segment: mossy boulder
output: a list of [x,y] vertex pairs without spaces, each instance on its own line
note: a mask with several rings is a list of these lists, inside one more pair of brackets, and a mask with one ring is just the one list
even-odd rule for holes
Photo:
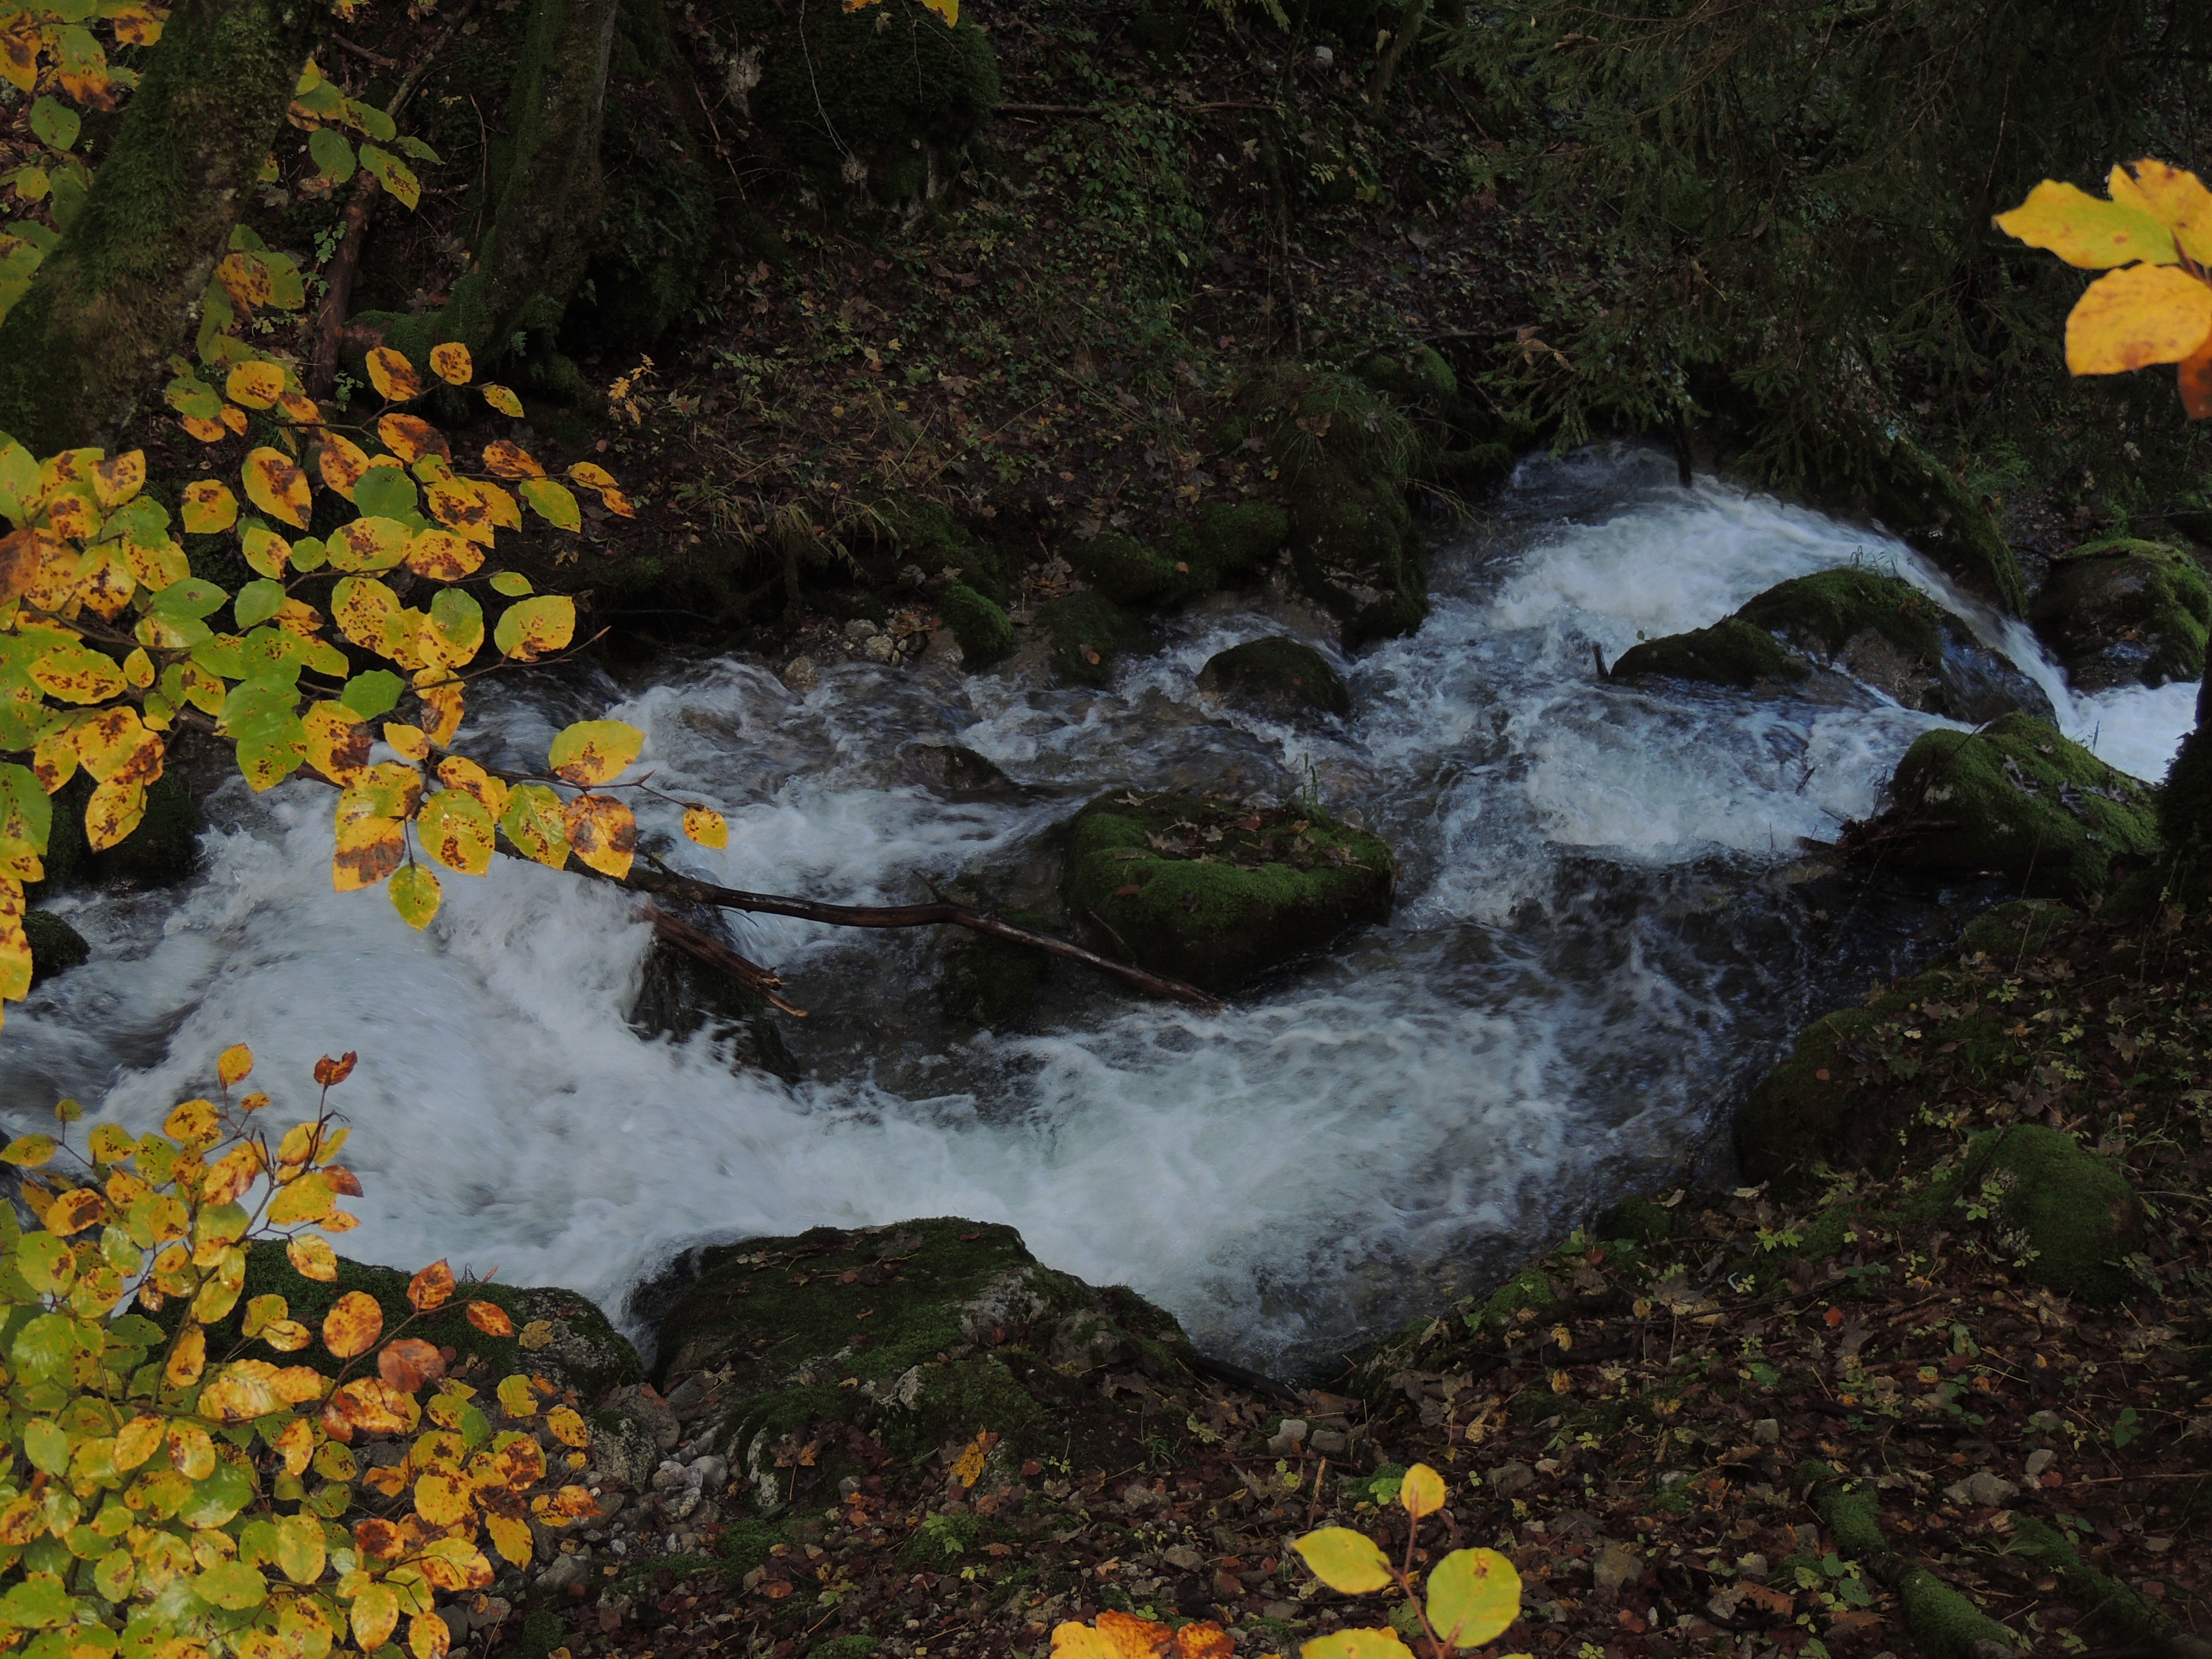
[[1269,501],[1256,501],[1212,506],[1194,526],[1179,530],[1170,543],[1170,553],[1178,562],[1188,565],[1200,586],[1194,591],[1209,591],[1250,577],[1287,543],[1291,533],[1291,518],[1285,508]]
[[1801,657],[1784,647],[1767,629],[1732,615],[1707,628],[1643,641],[1624,652],[1610,670],[1610,678],[1620,680],[1661,678],[1695,680],[1747,689],[1765,682],[1786,684],[1804,679],[1810,671]]
[[1049,641],[1051,666],[1055,680],[1063,684],[1079,684],[1103,690],[1112,684],[1115,659],[1121,652],[1146,649],[1152,642],[1152,633],[1137,617],[1103,593],[1093,591],[1068,595],[1037,608],[1033,625],[1043,630]]
[[1350,694],[1340,676],[1319,652],[1297,641],[1278,636],[1232,647],[1209,658],[1196,678],[1199,690],[1247,710],[1276,720],[1294,720],[1322,714],[1348,716],[1352,707]]
[[1433,347],[1424,344],[1402,354],[1376,352],[1360,362],[1354,371],[1370,386],[1404,402],[1424,404],[1440,413],[1454,410],[1460,398],[1456,371]]
[[1139,605],[1164,602],[1190,580],[1190,565],[1147,547],[1132,537],[1115,531],[1101,529],[1087,536],[1079,533],[1067,538],[1058,549],[1060,556],[1084,581],[1120,604]]
[[1875,1023],[1875,1014],[1866,1009],[1845,1009],[1822,1017],[1800,1036],[1791,1055],[1761,1079],[1737,1112],[1732,1126],[1735,1145],[1745,1179],[1753,1182],[1786,1182],[1820,1160],[1843,1166],[1866,1163],[1881,1150],[1887,1139],[1883,1127],[1866,1121],[1852,1094],[1856,1060],[1852,1050]]
[[2026,588],[2017,562],[1990,510],[1949,470],[1910,442],[1876,434],[1869,428],[1863,434],[1857,465],[1865,486],[1850,492],[1852,505],[1863,507],[1966,589],[2017,616],[2026,609]]
[[2140,1202],[2124,1178],[2106,1163],[2087,1152],[2073,1135],[2039,1125],[2016,1125],[1983,1132],[1969,1141],[1957,1184],[1956,1202],[1970,1212],[1982,1212],[1993,1251],[2020,1264],[2027,1276],[2056,1292],[2101,1303],[2118,1299],[2132,1282],[2124,1260],[2144,1246],[2144,1218]]
[[825,202],[862,200],[882,207],[908,210],[937,198],[957,176],[961,153],[999,100],[1000,82],[987,33],[967,18],[952,28],[916,0],[889,0],[859,12],[823,5],[794,14],[768,0],[726,0],[719,9],[740,41],[759,44],[758,82],[745,96],[752,117],[805,171]]
[[901,555],[920,568],[927,580],[947,574],[1002,607],[1011,596],[1003,561],[996,550],[957,520],[940,502],[914,497],[894,497],[884,503],[880,509],[899,544]]
[[1180,526],[1160,549],[1151,547],[1112,529],[1070,536],[1058,550],[1076,574],[1095,589],[1125,606],[1158,606],[1183,602],[1249,576],[1289,539],[1289,514],[1273,502],[1254,501],[1211,507],[1196,524]]
[[1415,631],[1427,615],[1427,584],[1421,539],[1401,489],[1417,471],[1432,447],[1392,400],[1352,375],[1320,374],[1297,378],[1279,374],[1257,381],[1246,398],[1274,412],[1268,453],[1290,496],[1291,548],[1301,588],[1339,620],[1346,648]]
[[[1115,1365],[1161,1379],[1178,1375],[1193,1352],[1173,1318],[1125,1288],[1097,1289],[1037,1263],[1014,1229],[946,1217],[852,1231],[823,1227],[794,1237],[750,1239],[698,1252],[687,1280],[649,1290],[668,1305],[659,1325],[656,1379],[667,1390],[703,1372],[732,1469],[763,1511],[798,1500],[814,1503],[852,1468],[839,1429],[873,1434],[895,1457],[921,1458],[991,1428],[1016,1452],[1042,1442],[1061,1386],[1072,1376]],[[787,1449],[811,1440],[822,1452],[802,1465]]]
[[2114,857],[2155,857],[2160,840],[2151,793],[2137,781],[2118,772],[2042,720],[2014,713],[1978,732],[1937,731],[1917,738],[1899,763],[1890,785],[1891,808],[1873,819],[1846,824],[1840,841],[1847,856],[1881,860],[1890,868],[2004,873],[2040,896],[2077,897],[2100,891],[2108,884]]
[[1003,608],[963,581],[949,584],[938,599],[939,611],[960,649],[963,665],[970,672],[981,672],[1002,660],[1013,651],[1015,643],[1012,624]]
[[31,982],[34,984],[87,962],[91,950],[82,937],[66,921],[47,910],[31,910],[23,915],[22,926],[29,945],[32,960]]
[[2137,683],[2154,687],[2172,680],[2197,681],[2203,676],[2208,629],[2212,629],[2212,586],[2194,558],[2179,548],[2159,543],[2121,538],[2101,541],[2076,548],[2054,563],[2048,580],[2028,612],[2031,624],[2065,668],[2070,683],[2079,690],[2094,691]]
[[1394,856],[1382,841],[1304,809],[1255,807],[1211,797],[1124,792],[1091,802],[1070,825],[1063,890],[1070,915],[1095,947],[1211,990],[1224,990],[1321,949],[1348,927],[1387,918],[1396,877]]
[[1612,670],[1616,678],[1659,675],[1745,687],[1802,685],[1815,665],[1843,672],[1909,708],[1978,724],[2017,710],[2047,719],[2053,714],[2046,695],[2003,654],[1980,644],[1965,623],[1900,577],[1854,566],[1815,573],[1777,584],[1711,628],[1638,644]]

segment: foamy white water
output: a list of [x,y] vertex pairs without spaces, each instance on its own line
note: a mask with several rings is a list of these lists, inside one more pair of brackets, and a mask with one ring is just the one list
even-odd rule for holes
[[[66,1091],[136,1127],[207,1086],[220,1048],[250,1042],[260,1084],[305,1107],[315,1056],[355,1048],[361,1066],[336,1097],[356,1125],[349,1156],[369,1188],[350,1252],[410,1265],[444,1255],[514,1281],[567,1283],[619,1314],[625,1291],[679,1247],[702,1240],[948,1212],[1012,1222],[1043,1260],[1094,1280],[1126,1280],[1171,1307],[1205,1344],[1261,1365],[1310,1363],[1502,1266],[1525,1242],[1708,1155],[1722,1113],[1802,1021],[1897,964],[1934,906],[1926,890],[1796,878],[1797,842],[1870,811],[1899,753],[1936,721],[1874,696],[1828,705],[1599,682],[1589,653],[1714,619],[1782,578],[1872,556],[1936,586],[1901,545],[1715,484],[1680,490],[1663,457],[1600,451],[1525,466],[1492,526],[1440,551],[1429,625],[1345,665],[1358,711],[1345,726],[1305,732],[1205,708],[1193,681],[1213,651],[1310,622],[1247,595],[1178,619],[1160,653],[1127,666],[1111,693],[1042,690],[947,670],[834,669],[805,696],[734,659],[682,666],[650,690],[547,679],[481,699],[475,733],[534,763],[561,725],[609,706],[649,733],[641,764],[671,795],[710,799],[731,817],[731,848],[708,854],[644,811],[672,861],[725,884],[854,900],[912,900],[950,882],[1021,900],[1049,886],[1048,830],[1096,791],[1124,785],[1286,791],[1304,777],[1394,842],[1405,864],[1397,915],[1209,1019],[1058,969],[1030,1030],[993,1037],[945,1025],[930,991],[947,939],[740,920],[738,940],[816,1012],[791,1037],[808,1078],[796,1088],[732,1067],[715,1040],[641,1035],[629,1022],[650,941],[625,895],[532,866],[446,880],[446,908],[426,934],[410,932],[380,896],[329,890],[330,798],[308,784],[216,798],[202,878],[179,894],[82,896],[64,902],[96,960],[41,988],[0,1037],[0,1101],[25,1121]],[[2117,765],[2168,751],[2193,714],[2193,687],[2059,705]],[[1043,793],[952,804],[916,782],[904,756],[920,740],[964,743]]]

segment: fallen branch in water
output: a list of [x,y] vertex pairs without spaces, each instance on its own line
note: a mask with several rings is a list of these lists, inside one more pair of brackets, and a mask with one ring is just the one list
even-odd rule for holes
[[733,977],[781,1011],[795,1018],[806,1018],[809,1012],[780,998],[775,994],[784,985],[780,977],[706,933],[655,906],[647,905],[643,914],[652,923],[657,940]]
[[635,866],[617,884],[638,892],[660,895],[726,909],[781,915],[842,927],[891,929],[947,924],[1041,951],[1117,977],[1140,989],[1212,1012],[1226,1006],[1221,1000],[1189,984],[1101,956],[1073,943],[1007,922],[993,914],[957,904],[943,902],[890,907],[839,905],[788,896],[759,894],[729,889],[669,872]]

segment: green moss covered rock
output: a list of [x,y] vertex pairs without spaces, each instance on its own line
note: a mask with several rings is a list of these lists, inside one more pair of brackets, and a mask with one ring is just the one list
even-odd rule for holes
[[1049,642],[1051,668],[1057,683],[1105,689],[1112,684],[1115,659],[1121,652],[1146,649],[1152,642],[1152,633],[1137,617],[1101,592],[1091,591],[1069,595],[1042,605],[1036,611],[1034,625],[1043,631]]
[[1131,537],[1109,530],[1068,538],[1058,550],[1071,568],[1091,586],[1118,603],[1133,606],[1158,606],[1187,601],[1249,576],[1289,539],[1290,519],[1284,508],[1270,502],[1255,501],[1213,506],[1195,524],[1181,526],[1161,548],[1148,547]]
[[1810,671],[1800,657],[1784,648],[1767,629],[1733,616],[1707,628],[1640,642],[1623,653],[1610,670],[1612,678],[1622,680],[1656,678],[1690,679],[1747,689],[1767,680],[1784,684],[1805,678]]
[[1060,555],[1081,580],[1120,604],[1139,605],[1165,601],[1191,574],[1188,564],[1147,547],[1131,536],[1105,529],[1090,536],[1073,535],[1060,545]]
[[1735,1144],[1745,1177],[1751,1182],[1782,1182],[1801,1173],[1816,1160],[1840,1165],[1862,1162],[1875,1151],[1881,1128],[1862,1122],[1851,1090],[1855,1062],[1848,1051],[1875,1023],[1875,1016],[1865,1009],[1846,1009],[1823,1017],[1800,1036],[1792,1054],[1755,1085],[1732,1122]]
[[2054,563],[2050,577],[2028,613],[2031,624],[2066,669],[2069,681],[2078,690],[2093,691],[2136,683],[2156,687],[2171,680],[2200,680],[2203,674],[2208,630],[2212,629],[2212,586],[2194,558],[2176,547],[2148,541],[2112,539],[2078,547]]
[[32,910],[24,915],[21,923],[31,949],[33,985],[89,960],[90,948],[82,936],[66,921],[49,911]]
[[[1037,1264],[1012,1228],[939,1218],[856,1231],[820,1228],[795,1237],[750,1240],[705,1250],[659,1325],[657,1378],[666,1389],[705,1372],[734,1474],[764,1511],[830,1492],[850,1468],[831,1429],[848,1425],[877,1434],[894,1456],[920,1457],[992,1428],[1014,1452],[1029,1447],[1067,1376],[1115,1364],[1164,1378],[1177,1373],[1192,1352],[1173,1318],[1124,1288],[1097,1289]],[[818,1442],[823,1454],[804,1466],[777,1453],[791,1439]]]
[[1194,591],[1210,591],[1250,577],[1287,543],[1291,531],[1288,511],[1273,502],[1256,501],[1218,505],[1208,508],[1195,525],[1180,529],[1169,545],[1175,560],[1188,566],[1200,586]]
[[2039,1125],[2017,1125],[1981,1133],[1968,1143],[1955,1198],[1970,1219],[1983,1220],[1996,1253],[2021,1264],[2029,1278],[2061,1294],[2107,1303],[2124,1294],[2132,1282],[2124,1259],[2144,1248],[2144,1218],[2140,1202],[2123,1176],[2082,1148],[2073,1135]]
[[1396,869],[1389,848],[1379,839],[1296,808],[1259,809],[1208,797],[1125,792],[1091,802],[1070,825],[1064,891],[1070,915],[1097,948],[1208,989],[1224,990],[1322,948],[1349,927],[1388,917]]
[[1629,680],[1652,674],[1747,688],[1761,684],[1777,688],[1804,683],[1815,665],[1839,671],[1888,696],[1905,707],[1978,724],[2017,710],[2048,719],[2053,714],[2047,696],[2004,655],[1981,644],[1965,623],[1900,577],[1854,566],[1811,574],[1776,585],[1711,628],[1641,643],[1621,655],[1613,676]]
[[2002,872],[2020,880],[2035,895],[2061,897],[2085,896],[2106,887],[2115,856],[2154,857],[2160,843],[2151,792],[2064,738],[2046,722],[2015,713],[1978,732],[1934,731],[1916,741],[1899,763],[1890,786],[1891,808],[1875,818],[1846,825],[1840,841],[1848,856],[1881,859],[1891,868]]
[[1860,474],[1871,482],[1850,493],[1856,501],[1965,588],[2016,615],[2026,609],[2026,588],[2017,562],[1990,511],[1950,471],[1923,451],[1900,439],[1891,439],[1867,431],[1857,459]]
[[1328,659],[1310,647],[1279,635],[1231,647],[1210,658],[1196,677],[1198,689],[1244,708],[1273,719],[1290,720],[1320,714],[1348,716],[1352,707],[1349,690]]
[[960,648],[963,665],[971,672],[981,672],[995,665],[1012,653],[1015,641],[1012,623],[1001,607],[964,582],[950,583],[939,599],[939,611]]

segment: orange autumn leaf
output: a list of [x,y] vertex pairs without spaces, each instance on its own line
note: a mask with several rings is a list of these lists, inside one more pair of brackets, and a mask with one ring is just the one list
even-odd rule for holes
[[446,1367],[438,1347],[419,1338],[400,1338],[386,1344],[379,1352],[379,1375],[389,1387],[410,1395],[446,1375]]
[[496,1337],[507,1337],[514,1334],[513,1322],[506,1311],[494,1304],[473,1299],[465,1305],[465,1314],[471,1324],[486,1334]]
[[368,354],[366,366],[373,386],[379,395],[394,402],[407,402],[419,396],[422,390],[421,378],[406,356],[388,347],[377,347]]
[[416,1312],[430,1312],[444,1305],[454,1293],[456,1282],[447,1260],[441,1259],[418,1271],[410,1279],[406,1291],[410,1304]]
[[361,1291],[349,1291],[334,1304],[322,1322],[322,1334],[325,1346],[337,1358],[349,1358],[368,1352],[374,1345],[383,1328],[382,1311],[374,1298]]

